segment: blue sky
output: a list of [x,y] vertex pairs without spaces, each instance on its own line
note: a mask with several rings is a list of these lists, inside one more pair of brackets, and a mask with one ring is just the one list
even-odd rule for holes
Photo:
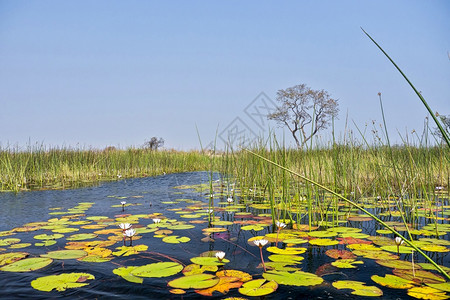
[[[257,135],[264,135],[277,124],[268,122],[260,129],[243,110],[262,92],[274,101],[277,90],[304,83],[315,89],[324,89],[339,100],[341,113],[334,127],[338,135],[343,135],[345,128],[355,131],[354,123],[362,129],[374,119],[378,125],[382,121],[377,93],[382,92],[386,119],[391,139],[399,142],[398,132],[422,131],[426,111],[411,89],[390,63],[360,29],[361,26],[380,43],[422,93],[433,109],[443,114],[450,114],[450,61],[447,53],[450,49],[450,1],[444,1],[257,1],[34,1],[0,0],[0,146],[17,145],[21,147],[30,142],[53,146],[102,148],[109,145],[123,147],[140,146],[153,136],[163,137],[167,148],[186,150],[200,148],[197,129],[205,146],[237,119]],[[286,143],[293,143],[292,138],[285,132]],[[326,141],[330,131],[322,133],[322,139]],[[366,136],[372,140],[369,128]]]

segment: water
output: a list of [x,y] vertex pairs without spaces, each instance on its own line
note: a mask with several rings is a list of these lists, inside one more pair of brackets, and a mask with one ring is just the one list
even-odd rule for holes
[[[238,293],[237,289],[233,289],[226,295],[215,292],[212,297],[202,297],[190,289],[183,295],[174,295],[169,293],[167,284],[170,280],[180,277],[181,273],[165,278],[144,278],[143,284],[131,283],[114,274],[113,270],[119,267],[136,266],[162,261],[170,261],[167,257],[173,258],[186,265],[191,263],[190,258],[198,256],[201,252],[218,250],[226,252],[230,263],[226,264],[225,269],[236,269],[250,273],[255,278],[261,278],[263,270],[258,267],[260,261],[258,248],[247,243],[250,237],[269,233],[270,226],[259,232],[239,230],[240,226],[235,224],[227,226],[228,232],[213,234],[214,242],[201,242],[205,236],[201,230],[208,224],[194,224],[196,229],[184,230],[175,230],[173,234],[190,237],[189,243],[173,244],[165,243],[151,233],[140,234],[141,239],[133,241],[133,245],[145,244],[149,247],[146,252],[126,257],[115,257],[112,261],[101,263],[91,263],[74,260],[54,260],[52,264],[42,269],[31,272],[17,273],[0,271],[0,299],[55,299],[59,298],[82,299],[193,299],[202,298],[223,299],[227,297],[245,297]],[[45,221],[62,215],[49,215],[49,213],[68,210],[83,202],[95,202],[80,220],[93,216],[105,216],[111,218],[122,214],[121,207],[111,207],[125,200],[129,203],[142,205],[126,206],[124,213],[135,215],[161,213],[166,217],[188,222],[194,219],[182,219],[176,210],[192,205],[184,202],[170,203],[161,203],[182,198],[207,202],[209,191],[177,190],[173,186],[209,183],[209,176],[208,172],[193,172],[156,177],[135,179],[104,183],[99,186],[78,189],[58,191],[40,191],[0,194],[1,215],[0,220],[0,231],[5,231],[22,226],[27,223]],[[331,286],[331,282],[338,280],[356,280],[380,287],[384,291],[383,299],[410,299],[406,291],[383,288],[371,281],[370,276],[375,274],[384,275],[390,271],[369,259],[357,258],[365,262],[356,269],[342,269],[337,272],[324,276],[325,282],[317,287],[295,287],[280,285],[276,292],[265,297],[268,299],[357,299],[362,298],[351,294],[348,290],[337,290]],[[29,283],[38,277],[71,272],[86,272],[95,276],[95,280],[89,281],[89,285],[64,291],[43,292],[33,289]],[[0,238],[20,238],[22,243],[30,242],[32,246],[22,249],[12,250],[5,246],[0,246],[6,250],[0,252],[25,251],[36,257],[49,251],[64,249],[67,241],[65,238],[75,233],[92,232],[96,230],[81,229],[77,232],[66,233],[64,238],[57,240],[57,244],[47,247],[35,247],[35,235],[44,233],[53,234],[48,230],[41,229],[33,232],[20,232],[15,235]],[[299,266],[303,271],[314,273],[322,265],[335,260],[323,254],[325,250],[336,247],[322,247],[299,245],[308,248],[307,252],[301,255],[305,258]],[[238,218],[231,213],[217,210],[215,215],[223,220],[250,220]],[[373,222],[352,222],[356,226],[368,226],[364,231],[374,231],[376,227]],[[448,265],[449,260],[447,254],[435,254],[441,264]],[[152,219],[140,218],[137,227],[152,224]],[[116,247],[122,246],[122,241],[118,241],[115,245],[107,247],[114,251]],[[112,224],[106,228],[118,228],[116,224]],[[99,239],[106,239],[107,235],[99,235]],[[266,262],[270,253],[264,252]]]

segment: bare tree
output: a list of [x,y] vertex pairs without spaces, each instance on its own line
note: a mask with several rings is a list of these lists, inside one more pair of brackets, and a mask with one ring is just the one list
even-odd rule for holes
[[268,115],[268,119],[274,120],[279,124],[288,128],[296,142],[298,148],[302,148],[306,143],[309,140],[319,131],[327,128],[332,118],[337,117],[339,110],[337,100],[331,98],[327,91],[321,90],[313,90],[304,84],[300,84],[277,92],[277,96],[276,100],[281,104],[277,107],[274,112]]
[[[441,124],[445,132],[450,135],[450,115],[446,116],[447,115],[440,115],[440,114],[436,112],[436,116],[440,118]],[[441,139],[444,139],[443,135],[439,129],[440,128],[435,128],[433,133],[438,137]]]
[[145,148],[151,150],[156,150],[164,145],[164,139],[162,138],[152,137],[150,140],[145,142],[144,147]]

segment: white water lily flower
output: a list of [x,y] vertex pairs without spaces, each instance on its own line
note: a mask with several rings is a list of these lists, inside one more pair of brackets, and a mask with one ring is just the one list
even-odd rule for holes
[[229,197],[231,198],[227,198],[227,202],[230,203],[234,201],[233,198]]
[[395,242],[397,246],[399,246],[404,243],[403,239],[401,239],[401,238],[397,236],[396,238],[395,236]]
[[119,226],[122,230],[126,230],[130,229],[132,225],[129,223],[123,223],[119,224]]
[[161,222],[161,219],[157,218],[153,218],[155,219],[152,219],[155,224],[157,224]]
[[268,240],[262,239],[258,240],[254,240],[253,243],[257,246],[261,248],[265,246],[268,242]]
[[276,226],[280,229],[285,228],[287,225],[285,223],[278,221],[276,221]]
[[120,205],[124,205],[128,202],[124,201],[119,202],[122,204]]
[[217,251],[215,255],[216,257],[217,259],[218,257],[218,260],[222,261],[224,258],[226,254],[226,253],[222,251],[218,251],[218,253]]
[[207,209],[206,212],[210,214],[212,214],[214,211],[211,209]]
[[136,230],[134,229],[129,229],[125,231],[124,234],[124,235],[128,237],[132,237],[136,234]]

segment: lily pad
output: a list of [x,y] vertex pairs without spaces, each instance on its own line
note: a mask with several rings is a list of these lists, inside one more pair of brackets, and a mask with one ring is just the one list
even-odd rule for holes
[[424,286],[420,287],[414,287],[408,290],[407,292],[409,296],[419,299],[438,300],[443,300],[448,299],[448,297],[444,291],[427,286]]
[[8,253],[0,254],[0,266],[1,266],[15,262],[27,257],[29,254],[30,253],[22,252],[12,252]]
[[354,259],[339,259],[335,261],[330,264],[338,268],[356,268],[355,264],[363,264],[363,261],[358,261]]
[[317,239],[312,239],[308,242],[312,245],[321,246],[328,246],[340,244],[339,243],[338,241],[325,238],[315,238]]
[[388,274],[386,274],[384,278],[378,275],[374,275],[370,278],[376,283],[386,287],[397,289],[408,289],[412,287],[414,287],[414,282],[394,275]]
[[97,237],[97,234],[91,233],[84,233],[80,234],[74,234],[70,236],[67,238],[66,239],[70,241],[76,241],[83,240],[92,239]]
[[141,266],[131,271],[132,276],[157,278],[164,277],[168,277],[178,273],[184,268],[181,264],[173,262],[161,262],[157,263],[154,263]]
[[8,246],[14,244],[19,243],[21,240],[17,238],[6,238],[8,239],[4,239],[0,240],[0,246]]
[[162,241],[166,243],[176,244],[181,243],[185,243],[190,241],[190,238],[188,237],[181,237],[174,235],[176,236],[168,236],[163,238]]
[[143,282],[143,278],[132,275],[131,272],[135,270],[139,266],[131,266],[127,267],[120,267],[113,270],[113,273],[120,276],[124,279],[130,282],[142,284]]
[[215,285],[209,288],[196,290],[194,291],[197,293],[204,296],[213,296],[214,291],[215,292],[219,292],[223,294],[227,294],[229,290],[233,288],[239,288],[242,286],[243,282],[238,280],[240,279],[239,278],[233,277],[219,277],[219,282]]
[[216,266],[203,266],[196,264],[191,264],[184,267],[184,269],[182,271],[185,276],[197,274],[201,274],[207,271],[209,271],[214,272],[218,270],[218,267]]
[[[376,264],[377,263],[383,266],[396,269],[400,269],[411,270],[412,268],[412,262],[408,261],[397,260],[387,259],[389,260],[385,260],[379,259],[381,260],[376,260]],[[421,266],[417,264],[415,264],[415,268],[417,269],[421,269]]]
[[120,251],[112,252],[113,255],[118,256],[128,256],[142,252],[147,250],[149,246],[145,245],[138,245],[134,246],[124,246],[118,247],[115,249],[117,249]]
[[263,273],[263,277],[268,280],[273,280],[279,284],[295,286],[312,286],[320,284],[324,281],[322,278],[314,274],[301,271],[296,271],[292,273],[285,271],[281,271],[271,270]]
[[34,236],[35,239],[44,240],[54,240],[59,239],[65,236],[62,234],[54,234],[50,235],[46,234],[42,234]]
[[354,290],[350,293],[352,294],[360,296],[368,296],[373,297],[382,296],[383,292],[377,287],[373,286],[366,286],[365,283],[356,281],[347,280],[343,280],[341,281],[337,281],[332,283],[333,287],[337,288],[338,289],[349,289]]
[[326,255],[332,258],[337,259],[351,259],[357,257],[353,253],[347,250],[330,249],[325,252]]
[[267,251],[273,253],[285,255],[295,255],[304,253],[308,249],[304,248],[299,248],[287,247],[283,249],[273,246],[267,248]]
[[54,289],[58,291],[64,291],[69,288],[75,288],[85,286],[90,283],[83,283],[89,279],[95,279],[94,275],[87,273],[63,273],[63,274],[40,277],[36,279],[31,282],[31,286],[35,289],[42,291],[49,292]]
[[46,254],[42,254],[41,257],[47,257],[55,259],[75,259],[83,257],[87,255],[87,252],[83,250],[59,250],[57,251],[53,251],[49,252]]
[[192,263],[205,266],[219,266],[229,262],[229,260],[227,259],[222,259],[222,262],[221,262],[215,257],[195,257],[190,259]]
[[14,272],[27,272],[37,270],[43,268],[48,265],[54,261],[50,258],[41,257],[37,257],[35,258],[28,258],[17,261],[10,264],[8,264],[0,268],[1,271]]
[[292,264],[297,264],[301,262],[304,258],[300,256],[290,255],[273,254],[268,257],[269,259],[270,260],[274,262],[280,262]]
[[234,277],[239,279],[239,281],[246,282],[252,280],[252,276],[249,274],[245,272],[238,270],[223,270],[216,273],[216,276],[221,277]]
[[204,289],[209,288],[215,285],[219,282],[219,278],[212,274],[198,274],[194,275],[185,276],[181,277],[168,282],[169,286],[174,288],[187,289],[191,288],[198,289]]
[[267,295],[272,293],[278,288],[278,284],[274,281],[270,281],[266,282],[266,279],[258,279],[250,281],[249,281],[243,284],[243,285],[239,290],[240,293],[247,296],[256,297]]

